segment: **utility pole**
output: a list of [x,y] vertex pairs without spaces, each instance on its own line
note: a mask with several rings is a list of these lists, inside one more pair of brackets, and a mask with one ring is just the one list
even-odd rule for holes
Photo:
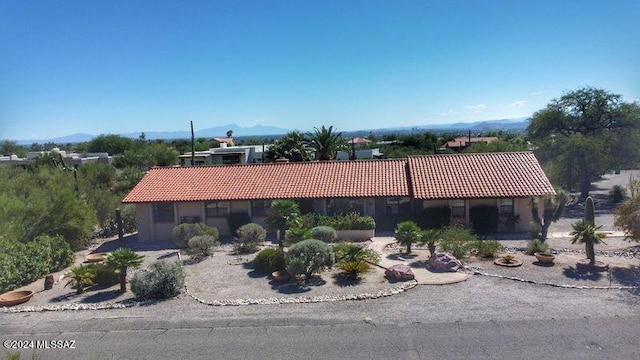
[[193,126],[193,121],[190,121],[191,129],[191,166],[195,166],[195,140]]

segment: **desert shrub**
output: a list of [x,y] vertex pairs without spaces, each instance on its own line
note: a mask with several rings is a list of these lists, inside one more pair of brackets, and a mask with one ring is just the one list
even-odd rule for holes
[[152,299],[164,299],[176,296],[180,294],[184,285],[185,277],[185,273],[183,268],[179,262],[173,262],[160,261],[152,263],[146,271],[140,271],[136,272],[131,281],[131,289],[137,298],[145,300]]
[[251,219],[248,213],[244,212],[238,213],[232,213],[227,216],[227,221],[231,234],[235,235],[238,229],[242,226],[251,223]]
[[197,260],[205,258],[212,254],[212,249],[217,243],[216,238],[210,235],[199,235],[195,236],[188,240],[188,250],[192,257]]
[[420,234],[421,230],[414,221],[405,221],[398,224],[396,229],[394,233],[395,238],[400,245],[406,246],[407,250],[407,253],[411,253],[411,245],[419,241],[420,239]]
[[610,192],[609,193],[610,198],[613,203],[619,203],[623,201],[627,194],[626,189],[623,187],[619,185],[614,185]]
[[305,227],[293,227],[286,230],[285,237],[285,245],[290,246],[303,240],[312,238],[310,229]]
[[495,257],[496,253],[502,250],[502,245],[498,241],[494,240],[477,240],[473,246],[476,251],[478,256],[485,258],[491,258]]
[[124,233],[134,233],[137,229],[137,218],[136,209],[133,204],[125,204],[121,209],[121,213],[123,228]]
[[419,226],[424,229],[439,229],[444,227],[449,226],[451,217],[451,211],[450,207],[446,206],[440,206],[436,207],[430,207],[423,209],[421,216],[416,220]]
[[461,226],[451,226],[444,229],[441,234],[442,236],[439,245],[442,251],[450,253],[457,258],[460,259],[466,256],[468,252],[477,239],[470,231]]
[[62,237],[54,236],[41,235],[30,241],[24,242],[6,239],[0,239],[0,293],[12,290],[35,280],[48,274],[62,269],[68,266],[73,262],[74,256],[70,246]]
[[317,239],[326,242],[334,242],[337,238],[337,231],[329,226],[325,226],[321,225],[315,227],[310,230],[311,238]]
[[204,235],[208,235],[212,236],[217,240],[219,236],[217,228],[208,226],[202,223],[196,223],[192,224],[188,223],[184,223],[175,227],[172,231],[172,238],[176,246],[180,248],[184,248],[188,246],[188,240],[196,236]]
[[541,252],[543,253],[547,251],[549,247],[548,244],[544,243],[538,239],[537,238],[528,242],[525,252],[526,254],[531,255],[535,255],[533,254],[537,252]]
[[327,268],[333,266],[335,259],[334,255],[329,245],[322,241],[315,239],[307,239],[291,246],[285,256],[286,270],[293,276],[304,275],[307,281],[311,278],[312,274],[318,272],[322,271]]
[[261,225],[254,223],[250,223],[242,226],[237,230],[237,236],[235,239],[234,250],[238,253],[247,253],[251,252],[256,251],[261,243],[265,241],[266,237],[266,231]]
[[253,262],[254,269],[258,272],[265,274],[270,274],[275,271],[283,270],[285,267],[285,257],[284,252],[280,249],[264,249],[259,252],[254,259]]
[[484,234],[489,233],[493,233],[497,232],[499,224],[499,210],[497,206],[483,205],[479,205],[473,207],[469,209],[469,215],[474,231],[478,233]]
[[115,267],[102,263],[101,263],[87,265],[92,268],[92,270],[95,275],[94,280],[95,284],[108,287],[119,283],[120,279],[119,270]]

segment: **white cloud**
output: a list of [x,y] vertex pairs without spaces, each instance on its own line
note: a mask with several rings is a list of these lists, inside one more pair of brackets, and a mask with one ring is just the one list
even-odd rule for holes
[[511,107],[518,107],[523,106],[527,103],[526,102],[525,100],[518,100],[513,102],[508,106]]
[[467,105],[463,107],[466,109],[478,111],[480,110],[484,110],[486,109],[486,105],[484,104],[477,104],[475,105]]

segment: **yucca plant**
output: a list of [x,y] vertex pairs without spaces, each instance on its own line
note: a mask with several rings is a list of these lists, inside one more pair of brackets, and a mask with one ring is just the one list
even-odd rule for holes
[[144,260],[144,256],[139,255],[129,249],[125,248],[120,248],[108,254],[108,256],[105,259],[105,265],[120,269],[120,292],[126,292],[126,284],[127,268],[137,268],[141,266]]

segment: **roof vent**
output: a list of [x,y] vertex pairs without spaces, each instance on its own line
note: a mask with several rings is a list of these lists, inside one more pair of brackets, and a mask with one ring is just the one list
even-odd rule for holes
[[276,163],[288,163],[289,161],[289,159],[285,158],[278,158],[277,160],[276,158]]

